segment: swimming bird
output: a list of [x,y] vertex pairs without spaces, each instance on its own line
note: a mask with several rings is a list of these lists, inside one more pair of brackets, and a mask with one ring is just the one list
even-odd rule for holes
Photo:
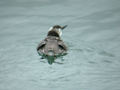
[[68,25],[62,26],[58,25],[54,25],[54,26],[50,28],[47,34],[47,37],[39,43],[38,48],[37,46],[37,50],[38,54],[42,56],[42,59],[46,58],[47,59],[49,64],[52,64],[57,57],[63,56],[67,54],[67,47],[62,39],[61,38],[63,28],[64,30],[67,26]]

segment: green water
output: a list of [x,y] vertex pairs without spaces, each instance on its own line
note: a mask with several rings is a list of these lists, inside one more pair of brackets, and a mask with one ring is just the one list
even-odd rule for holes
[[[0,90],[120,90],[120,29],[120,0],[0,0]],[[69,25],[63,32],[62,40],[63,39],[69,47],[68,53],[62,61],[60,58],[55,61],[59,63],[54,63],[51,65],[48,64],[47,60],[41,60],[36,50],[36,48],[39,42],[46,37],[47,32],[50,27],[57,24],[62,25]]]

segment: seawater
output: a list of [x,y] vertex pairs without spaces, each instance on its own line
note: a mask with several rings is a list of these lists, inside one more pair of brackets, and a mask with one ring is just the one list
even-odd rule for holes
[[[0,90],[120,90],[120,0],[0,0]],[[60,58],[55,61],[59,63],[54,63],[51,65],[48,64],[46,60],[41,60],[39,55],[37,53],[36,48],[39,42],[46,37],[47,32],[50,27],[57,24],[60,25],[69,25],[63,32],[62,38],[68,46],[69,49],[67,54],[62,61]]]

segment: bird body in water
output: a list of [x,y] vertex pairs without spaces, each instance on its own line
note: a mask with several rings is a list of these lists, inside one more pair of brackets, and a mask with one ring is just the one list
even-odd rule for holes
[[62,32],[63,29],[67,27],[67,25],[63,26],[63,27],[58,25],[54,25],[56,26],[51,27],[48,32],[47,37],[43,40],[41,41],[37,48],[37,50],[38,54],[42,56],[43,60],[45,57],[47,59],[49,64],[52,64],[57,57],[63,56],[67,54],[67,46],[66,46],[61,38]]

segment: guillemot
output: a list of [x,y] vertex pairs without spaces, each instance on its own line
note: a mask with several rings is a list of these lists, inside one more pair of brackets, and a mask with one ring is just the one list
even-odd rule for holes
[[64,26],[56,25],[52,27],[51,27],[48,32],[47,35],[47,37],[39,43],[38,48],[37,46],[37,50],[38,54],[42,56],[42,59],[46,58],[47,59],[49,64],[52,64],[57,57],[63,56],[67,54],[67,46],[66,46],[61,38],[62,32],[63,29],[67,27],[67,25]]

